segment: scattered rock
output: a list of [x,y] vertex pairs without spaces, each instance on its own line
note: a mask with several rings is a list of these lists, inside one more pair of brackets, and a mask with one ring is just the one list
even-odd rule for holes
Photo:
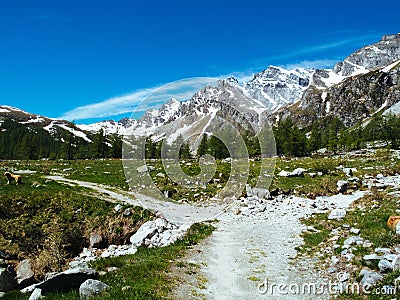
[[130,237],[130,242],[136,247],[142,246],[146,238],[151,238],[157,231],[157,226],[156,226],[154,221],[148,221],[141,226],[135,234]]
[[20,287],[25,287],[34,283],[35,281],[34,277],[34,273],[32,269],[32,265],[30,259],[25,259],[18,264],[16,268],[16,280]]
[[363,242],[363,238],[362,238],[358,236],[351,236],[349,237],[344,241],[344,245],[348,245],[359,244]]
[[345,217],[346,213],[346,210],[344,209],[333,209],[329,215],[328,218],[329,220],[336,219],[340,219],[344,217]]
[[375,248],[375,253],[389,254],[391,251],[391,249],[389,248]]
[[114,208],[114,211],[118,212],[122,209],[122,205],[121,204],[117,204]]
[[158,218],[155,220],[155,224],[157,228],[162,229],[168,228],[167,227],[168,223],[166,219],[162,218]]
[[382,258],[376,254],[368,254],[370,255],[366,255],[362,258],[365,260],[377,260]]
[[374,271],[362,270],[360,274],[361,275],[363,275],[363,277],[361,280],[361,284],[364,289],[375,285],[383,279],[383,276],[378,273]]
[[393,271],[396,271],[400,269],[400,255],[397,255],[395,259],[392,262]]
[[290,174],[290,172],[283,170],[281,172],[277,174],[278,176],[283,177],[288,177]]
[[89,239],[89,243],[91,248],[102,248],[103,245],[102,244],[103,240],[101,235],[97,233],[91,233]]
[[291,172],[289,176],[292,177],[304,177],[304,173],[306,170],[302,168],[297,168]]
[[379,261],[378,266],[379,269],[381,273],[385,273],[391,271],[392,271],[393,267],[391,263],[387,260],[385,259],[383,259]]
[[394,254],[386,254],[382,257],[385,259],[391,262],[392,262],[396,259],[398,255]]
[[360,229],[356,228],[351,228],[349,232],[353,234],[359,234],[360,233]]
[[108,285],[100,281],[92,279],[88,279],[80,285],[79,290],[79,294],[82,299],[87,299],[91,297],[96,294],[97,294],[110,287]]

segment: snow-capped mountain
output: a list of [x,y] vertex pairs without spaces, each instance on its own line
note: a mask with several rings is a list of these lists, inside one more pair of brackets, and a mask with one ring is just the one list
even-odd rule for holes
[[[330,114],[337,114],[346,117],[346,124],[353,124],[358,117],[370,115],[384,104],[386,109],[400,101],[397,97],[397,92],[391,93],[387,88],[398,85],[397,64],[391,65],[400,58],[400,34],[385,35],[378,43],[363,47],[347,57],[343,62],[339,62],[332,70],[302,69],[286,70],[280,67],[271,66],[261,72],[255,74],[251,80],[241,84],[233,77],[220,81],[217,86],[207,86],[196,93],[187,101],[181,102],[175,99],[171,99],[158,109],[151,109],[145,112],[143,116],[137,120],[126,118],[117,122],[112,120],[86,125],[75,125],[67,121],[52,119],[27,113],[15,108],[0,105],[0,125],[4,118],[10,118],[28,126],[39,126],[48,132],[54,135],[57,130],[65,130],[86,141],[90,141],[92,135],[102,128],[107,135],[114,133],[122,134],[128,129],[138,135],[152,136],[158,139],[166,135],[166,126],[173,123],[172,127],[176,134],[189,133],[191,128],[201,120],[211,119],[218,115],[235,119],[238,115],[235,110],[243,112],[248,116],[252,126],[258,122],[260,114],[272,114],[274,120],[294,114],[296,116],[315,113],[315,117],[323,117]],[[376,81],[379,77],[386,82]],[[387,98],[390,92],[389,101],[382,100]],[[347,111],[357,111],[353,114]],[[372,90],[376,93],[371,96]],[[363,105],[368,108],[361,109]],[[368,77],[370,82],[365,82]]]
[[102,129],[106,135],[114,134],[115,133],[120,134],[122,135],[126,129],[136,124],[136,120],[129,118],[124,118],[118,121],[119,122],[112,120],[105,120],[103,121],[90,124],[78,124],[75,126],[84,131],[95,133],[99,132],[101,128]]
[[[12,107],[10,106],[0,105],[0,127],[8,120],[27,127],[34,132],[38,129],[42,129],[49,133],[55,139],[62,139],[61,136],[62,134],[67,132],[71,134],[75,137],[83,140],[87,142],[92,142],[90,134],[86,131],[82,130],[76,126],[72,123],[68,121],[58,119],[54,119],[26,112],[18,108]],[[3,132],[8,129],[2,129]]]
[[400,33],[396,34],[383,36],[381,40],[376,43],[361,48],[350,55],[342,62],[337,63],[334,68],[334,72],[339,75],[346,76],[352,76],[360,74],[364,74],[372,70],[386,66],[395,61],[400,59]]
[[352,126],[362,120],[366,120],[378,112],[383,111],[386,113],[398,113],[400,100],[400,59],[387,65],[365,73],[347,77],[341,82],[325,89],[321,89],[311,86],[304,92],[302,98],[294,104],[282,108],[272,115],[271,119],[273,121],[289,117],[296,121],[297,124],[303,127],[311,125],[314,121],[328,117],[336,117],[340,120],[347,126]]
[[[351,82],[363,74],[370,76],[370,80],[375,82],[374,71],[394,82],[397,75],[390,71],[391,77],[385,76],[385,68],[389,68],[392,63],[400,58],[400,34],[384,36],[381,41],[364,47],[350,55],[342,62],[338,63],[333,69],[305,69],[285,70],[284,68],[271,66],[265,70],[256,74],[249,82],[241,84],[233,77],[227,79],[217,89],[211,90],[207,88],[200,91],[189,100],[182,103],[172,100],[159,110],[150,110],[138,121],[135,130],[138,134],[157,135],[157,128],[184,116],[191,115],[195,110],[198,115],[204,116],[221,112],[221,105],[216,104],[217,100],[225,101],[230,97],[220,96],[229,91],[223,91],[228,85],[243,94],[250,107],[256,104],[258,111],[267,112],[275,116],[284,117],[290,115],[295,111],[299,114],[311,111],[318,110],[315,117],[323,117],[330,114],[338,114],[345,119],[345,124],[352,125],[359,118],[370,114],[379,109],[385,101],[372,100],[371,105],[367,110],[359,108],[358,99],[354,99],[354,104],[350,103],[343,88],[350,89],[354,92],[356,87]],[[370,90],[374,90],[377,97],[387,97],[383,92],[390,85],[377,82],[378,88],[369,86],[363,78],[357,81],[361,86],[357,89],[365,95]],[[395,97],[396,93],[390,95],[390,101],[386,101],[387,108],[400,100]],[[318,99],[326,104],[320,105],[313,100],[318,93]],[[230,105],[239,100],[231,98]],[[346,107],[342,106],[346,102]],[[352,111],[356,113],[346,113]]]
[[241,86],[240,88],[232,78],[228,80],[220,80],[216,86],[208,85],[193,95],[189,100],[182,102],[172,99],[161,107],[159,110],[148,110],[128,132],[136,136],[152,136],[152,140],[160,140],[164,138],[171,141],[181,136],[185,139],[190,138],[192,147],[200,142],[199,138],[205,133],[210,133],[216,128],[220,129],[224,127],[227,120],[232,123],[243,128],[251,130],[255,130],[260,129],[262,117],[268,109],[256,99],[249,98]]
[[245,84],[244,88],[250,96],[260,101],[272,112],[285,105],[293,103],[299,99],[304,91],[310,84],[311,78],[315,70],[313,69],[297,69],[289,71],[279,67],[271,66],[269,68],[259,73],[255,74],[252,80]]

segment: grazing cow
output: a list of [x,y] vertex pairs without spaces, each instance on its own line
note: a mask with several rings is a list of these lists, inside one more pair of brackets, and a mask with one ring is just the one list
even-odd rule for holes
[[7,177],[8,183],[6,184],[10,184],[12,180],[15,180],[16,184],[16,185],[20,184],[22,180],[22,176],[20,175],[13,174],[10,172],[6,172],[5,171],[4,176]]

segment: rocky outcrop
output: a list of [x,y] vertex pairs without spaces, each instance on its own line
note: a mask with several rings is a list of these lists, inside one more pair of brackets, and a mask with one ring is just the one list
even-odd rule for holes
[[400,59],[400,33],[396,34],[382,36],[381,41],[371,45],[366,46],[356,51],[346,58],[343,62],[339,62],[334,68],[334,72],[343,76],[351,76],[357,74],[364,73],[374,69],[386,66],[395,61]]
[[80,285],[79,290],[79,294],[81,299],[88,299],[97,294],[110,287],[108,285],[103,283],[100,281],[92,279],[88,279]]
[[274,111],[284,105],[290,104],[300,99],[303,92],[309,86],[311,78],[314,72],[314,69],[297,69],[289,71],[279,67],[271,66],[267,68],[267,69],[255,74],[253,78],[244,87],[248,94],[260,101],[267,107],[269,111]]
[[34,275],[32,268],[31,260],[29,259],[25,259],[18,264],[16,268],[16,278],[18,283],[20,287],[24,287],[32,284],[35,282]]
[[330,87],[326,89],[319,89],[313,86],[308,88],[302,96],[301,101],[291,106],[285,107],[278,111],[271,120],[284,119],[290,116],[293,119],[302,127],[308,126],[318,119],[322,119],[326,117],[337,117],[347,126],[352,126],[361,120],[370,117],[378,111],[388,108],[400,101],[400,60],[399,63],[393,63],[387,68],[383,68],[363,74],[347,78],[339,84]]

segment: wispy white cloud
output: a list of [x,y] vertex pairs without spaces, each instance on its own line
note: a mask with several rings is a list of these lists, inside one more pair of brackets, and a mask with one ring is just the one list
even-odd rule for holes
[[304,68],[330,68],[339,60],[335,59],[295,60],[303,55],[311,54],[341,47],[380,37],[381,36],[374,33],[373,34],[358,36],[330,43],[315,45],[298,49],[293,51],[274,56],[267,57],[253,62],[253,68],[248,68],[248,71],[235,72],[218,76],[213,78],[207,77],[200,77],[182,80],[164,85],[160,85],[144,89],[139,89],[129,94],[118,96],[96,103],[77,107],[64,113],[60,118],[68,120],[78,120],[100,118],[104,118],[136,112],[143,112],[150,108],[157,108],[167,101],[171,98],[175,98],[181,101],[188,99],[196,92],[208,84],[213,84],[219,79],[234,76],[239,82],[244,83],[252,79],[255,72],[265,67],[275,61],[281,60],[294,61],[281,66],[287,69]]
[[303,60],[295,63],[291,63],[283,65],[281,66],[284,68],[290,70],[298,68],[313,68],[318,69],[331,68],[339,61],[336,59],[320,59],[316,60]]
[[266,62],[268,64],[272,62],[277,60],[294,58],[299,57],[303,55],[307,55],[325,51],[334,49],[342,47],[346,45],[358,44],[362,41],[368,41],[372,39],[377,39],[381,37],[381,34],[373,33],[366,35],[361,35],[328,43],[309,46],[297,49],[296,50],[268,57],[255,61],[254,64],[258,66],[261,65],[265,66]]
[[97,118],[104,118],[118,115],[145,111],[150,108],[157,108],[172,98],[182,101],[189,99],[192,95],[203,87],[209,84],[214,84],[219,78],[198,77],[181,80],[164,85],[160,85],[144,89],[140,89],[128,94],[114,97],[95,103],[78,107],[66,112],[58,118],[69,120],[79,120]]

